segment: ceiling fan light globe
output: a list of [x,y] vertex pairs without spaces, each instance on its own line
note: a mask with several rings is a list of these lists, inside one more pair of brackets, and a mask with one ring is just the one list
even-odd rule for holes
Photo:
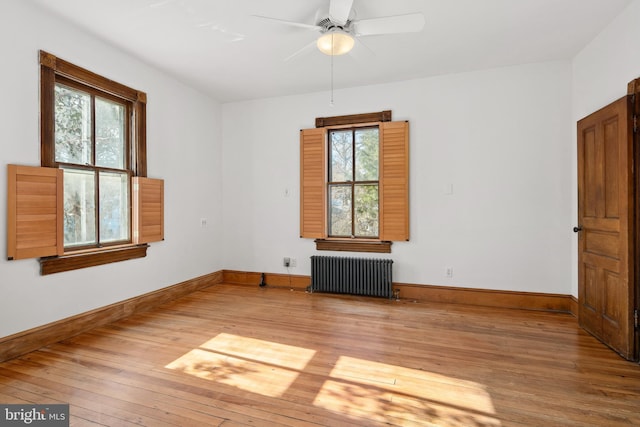
[[335,31],[330,31],[320,36],[317,40],[317,48],[323,53],[330,56],[336,56],[346,54],[353,49],[355,42],[354,38],[347,32],[337,30]]

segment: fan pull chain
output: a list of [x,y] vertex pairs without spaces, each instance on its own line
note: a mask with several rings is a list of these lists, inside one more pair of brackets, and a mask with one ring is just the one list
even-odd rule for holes
[[334,42],[333,38],[334,36],[332,33],[331,38],[331,76],[330,80],[331,88],[330,107],[334,107]]

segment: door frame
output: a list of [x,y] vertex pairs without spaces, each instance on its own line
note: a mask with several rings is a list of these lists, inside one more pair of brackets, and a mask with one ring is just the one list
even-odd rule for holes
[[640,78],[628,82],[627,95],[629,98],[630,105],[629,109],[632,115],[632,141],[633,171],[634,175],[633,179],[634,189],[633,187],[635,213],[633,241],[636,249],[635,254],[634,266],[635,270],[634,285],[634,294],[635,300],[633,306],[635,311],[634,316],[634,361],[640,361],[640,328],[638,327],[640,308],[640,253],[637,251],[640,250],[640,173],[637,169],[640,165],[640,148],[637,147],[640,142]]

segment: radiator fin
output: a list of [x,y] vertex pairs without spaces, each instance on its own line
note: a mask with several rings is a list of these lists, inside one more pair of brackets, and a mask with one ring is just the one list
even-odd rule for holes
[[311,256],[311,280],[310,291],[315,292],[335,293],[392,298],[392,267],[393,261],[389,259],[377,259],[342,257],[323,256]]

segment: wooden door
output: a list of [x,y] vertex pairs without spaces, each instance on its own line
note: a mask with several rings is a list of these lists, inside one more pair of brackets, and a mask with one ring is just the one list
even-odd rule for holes
[[633,136],[630,103],[630,98],[626,96],[579,121],[578,126],[578,205],[579,234],[578,253],[579,269],[579,322],[582,327],[627,359],[634,359],[634,326],[633,322],[634,300],[634,240],[633,153],[632,148]]

